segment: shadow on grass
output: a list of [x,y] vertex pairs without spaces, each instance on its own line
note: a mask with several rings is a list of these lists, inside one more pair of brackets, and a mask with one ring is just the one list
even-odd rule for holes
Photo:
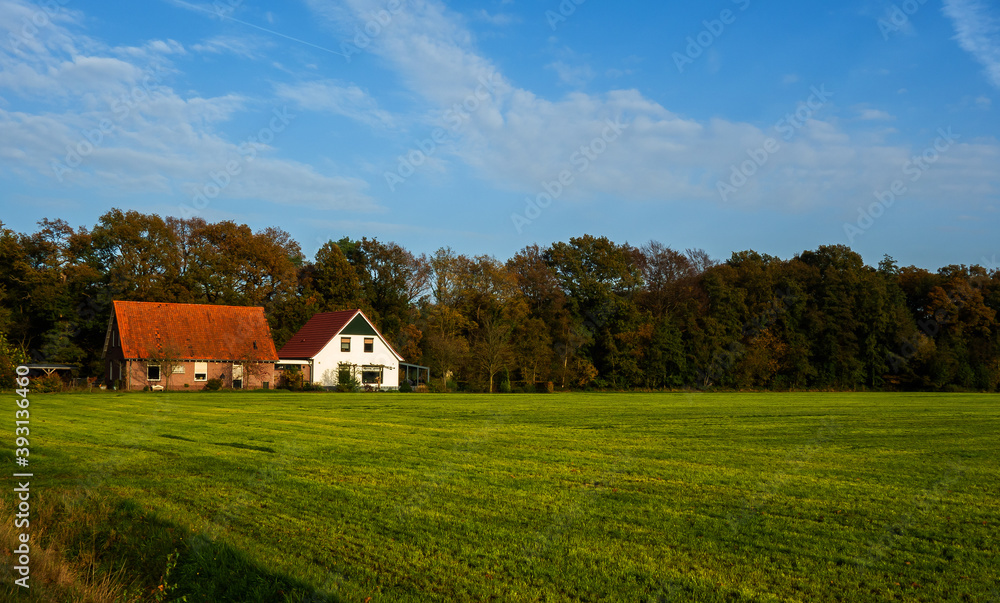
[[267,447],[249,445],[238,443],[215,443],[216,445],[223,446],[231,447],[239,449],[251,450],[263,452],[272,453],[272,454],[276,452],[274,449]]
[[160,438],[161,437],[170,439],[179,440],[190,442],[195,442],[197,441],[191,439],[179,436],[168,434],[161,434]]
[[54,490],[46,490],[32,509],[30,590],[13,585],[14,560],[9,552],[14,550],[19,531],[13,527],[13,512],[6,507],[0,515],[0,601],[23,601],[166,602],[210,603],[239,602],[339,603],[341,599],[334,594],[322,592],[299,580],[257,565],[239,550],[161,519],[132,500],[114,498],[104,495],[72,495]]

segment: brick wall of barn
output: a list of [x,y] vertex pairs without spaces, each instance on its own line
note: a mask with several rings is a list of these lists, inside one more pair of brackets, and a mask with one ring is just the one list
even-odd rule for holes
[[[164,389],[196,391],[204,388],[209,379],[220,379],[226,389],[234,387],[234,362],[207,361],[203,363],[192,361],[183,361],[175,363],[172,367],[163,363],[140,361],[127,361],[113,359],[109,356],[106,367],[109,384],[124,389],[141,390],[147,387],[154,388],[158,385]],[[252,368],[247,365],[243,366],[242,389],[275,388],[274,363],[259,363]],[[150,379],[151,374],[149,368],[152,365],[161,367],[159,379]],[[196,374],[196,368],[204,368],[206,372]]]

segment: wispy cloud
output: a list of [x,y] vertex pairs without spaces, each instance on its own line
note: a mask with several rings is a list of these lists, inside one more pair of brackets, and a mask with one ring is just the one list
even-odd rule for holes
[[[133,47],[111,47],[85,35],[84,15],[69,12],[33,33],[23,44],[31,53],[0,45],[0,97],[17,99],[16,108],[0,107],[0,175],[14,175],[18,179],[68,190],[130,195],[167,194],[182,204],[228,162],[242,160],[240,175],[221,191],[220,198],[257,200],[278,204],[293,204],[328,209],[379,210],[366,191],[368,184],[359,178],[325,174],[310,165],[281,158],[277,140],[255,140],[251,162],[246,141],[226,137],[221,128],[239,113],[251,123],[259,117],[261,129],[275,122],[271,107],[284,108],[282,99],[249,98],[235,93],[206,97],[191,92],[181,93],[171,88],[170,79],[178,75],[170,63],[171,57],[184,54],[184,47],[173,41],[154,41]],[[30,16],[39,9],[25,0],[0,0],[0,16]],[[7,23],[0,18],[0,36]]]
[[892,115],[885,111],[876,109],[861,107],[863,108],[859,108],[859,119],[865,121],[890,121],[895,119]]
[[519,22],[520,20],[517,16],[505,13],[490,14],[486,9],[481,9],[475,13],[475,19],[479,21],[488,23],[497,26],[508,26]]
[[[473,98],[473,107],[439,157],[451,157],[471,167],[477,175],[503,190],[530,194],[572,168],[572,157],[608,128],[608,120],[620,119],[629,126],[625,134],[575,179],[563,200],[602,197],[663,203],[719,203],[717,181],[729,178],[732,166],[746,162],[748,149],[759,149],[770,136],[780,138],[781,151],[770,158],[733,202],[743,205],[795,211],[824,206],[846,207],[898,178],[902,166],[919,148],[886,145],[870,132],[856,133],[843,129],[834,104],[805,122],[795,136],[784,140],[775,127],[716,118],[698,121],[678,114],[634,89],[570,93],[554,100],[515,85],[476,47],[473,35],[463,26],[463,19],[439,0],[420,0],[398,15],[367,50],[381,56],[413,92],[447,115],[450,108]],[[991,143],[958,145],[922,181],[914,196],[963,195],[977,199],[993,190],[994,170],[1000,168],[1000,153]],[[323,0],[308,0],[314,11],[348,30],[380,6],[379,0],[344,0],[335,12]],[[481,95],[484,78],[492,83],[488,96]],[[794,113],[800,106],[792,102],[784,111]],[[871,112],[867,117],[885,119],[886,115]],[[809,87],[800,83],[805,103]],[[772,125],[784,116],[778,112]]]
[[988,79],[996,87],[1000,88],[1000,16],[996,9],[979,0],[945,0],[943,11],[953,21],[956,32],[956,39],[962,48],[974,56],[985,68]]
[[183,55],[187,52],[182,43],[172,39],[166,40],[152,40],[139,47],[118,47],[114,49],[119,55],[124,55],[134,57],[141,59],[156,55],[166,56],[173,55]]
[[[241,3],[234,3],[228,7],[217,2],[213,5],[207,5],[188,2],[184,0],[166,0],[169,4],[192,11],[216,17],[222,20],[235,22],[246,27],[252,28],[279,38],[325,52],[345,57],[343,53],[302,39],[237,18],[233,15]],[[269,18],[269,23],[274,20]]]
[[594,73],[589,65],[572,66],[562,61],[557,61],[545,66],[556,72],[561,82],[567,85],[575,87],[579,87],[584,85],[594,78]]
[[379,108],[376,100],[358,86],[330,80],[321,80],[297,84],[278,84],[275,89],[278,96],[291,102],[305,110],[331,113],[349,118],[373,127],[389,128],[394,126],[395,120],[391,114]]
[[191,46],[191,49],[197,52],[217,54],[230,54],[244,58],[251,59],[260,58],[259,50],[271,45],[258,37],[219,35]]

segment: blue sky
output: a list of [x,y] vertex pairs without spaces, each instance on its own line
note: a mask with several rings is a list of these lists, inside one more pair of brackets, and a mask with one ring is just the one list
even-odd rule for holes
[[325,240],[367,236],[397,242],[420,254],[448,245],[459,252],[508,258],[529,243],[547,244],[587,233],[638,245],[654,239],[679,249],[701,247],[720,260],[744,248],[786,257],[825,244],[849,244],[874,265],[888,252],[901,263],[933,268],[954,263],[1000,263],[1000,3],[988,0],[807,2],[746,0],[611,3],[594,0],[373,0],[277,2],[149,0],[136,9],[90,0],[0,0],[0,220],[18,231],[33,232],[38,219],[58,218],[89,227],[111,207],[285,228],[311,256]]

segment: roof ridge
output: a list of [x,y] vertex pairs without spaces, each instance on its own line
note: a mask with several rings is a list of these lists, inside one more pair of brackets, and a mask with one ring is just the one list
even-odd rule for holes
[[125,304],[148,305],[165,305],[188,306],[200,307],[223,308],[256,308],[265,309],[260,305],[242,305],[220,304],[204,303],[182,302],[157,302],[129,300],[113,300],[113,304]]

